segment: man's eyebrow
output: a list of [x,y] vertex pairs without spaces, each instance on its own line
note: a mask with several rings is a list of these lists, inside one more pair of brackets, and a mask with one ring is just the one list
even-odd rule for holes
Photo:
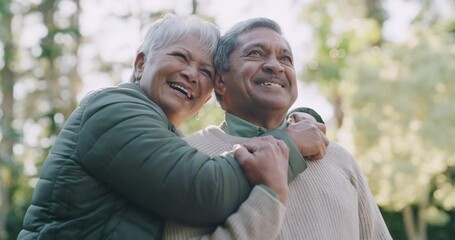
[[248,51],[249,50],[253,48],[265,48],[264,44],[260,43],[251,43],[253,44],[249,44],[245,46],[242,50],[242,52]]
[[284,48],[283,51],[284,54],[288,54],[293,57],[293,54],[291,50],[287,48]]
[[247,45],[242,49],[248,49],[255,48],[259,47],[257,48],[263,48],[266,46],[262,43],[252,43]]
[[[245,46],[244,47],[241,52],[243,53],[247,53],[245,52],[254,48],[258,48],[265,49],[266,47],[266,45],[262,43],[252,43]],[[290,48],[286,46],[287,47],[283,47],[281,51],[284,53],[292,55],[293,54]]]

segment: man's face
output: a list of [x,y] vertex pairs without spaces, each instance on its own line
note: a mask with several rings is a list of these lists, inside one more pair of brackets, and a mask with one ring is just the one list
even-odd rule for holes
[[248,120],[255,117],[254,115],[260,111],[287,111],[297,98],[297,87],[295,70],[293,64],[293,57],[290,49],[284,38],[274,31],[267,28],[257,28],[238,36],[238,45],[231,54],[229,58],[231,64],[229,72],[220,72],[215,83],[215,89],[219,94],[223,95],[223,102],[225,110],[230,113]]

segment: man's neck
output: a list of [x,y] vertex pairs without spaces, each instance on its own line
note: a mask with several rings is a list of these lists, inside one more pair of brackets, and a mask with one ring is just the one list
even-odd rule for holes
[[269,112],[265,113],[264,112],[258,113],[237,113],[226,111],[229,113],[246,121],[259,127],[265,128],[265,129],[269,130],[274,129],[280,126],[284,120],[286,115],[286,112],[282,113],[275,112],[273,113]]

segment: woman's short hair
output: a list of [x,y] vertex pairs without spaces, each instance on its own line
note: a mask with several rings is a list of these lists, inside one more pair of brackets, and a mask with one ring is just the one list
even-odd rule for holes
[[179,16],[169,13],[163,17],[154,22],[154,23],[147,32],[143,42],[138,49],[137,53],[143,52],[146,59],[153,56],[148,55],[155,50],[166,47],[175,43],[189,34],[194,34],[199,37],[202,44],[206,52],[204,53],[213,56],[216,50],[217,43],[220,37],[219,29],[213,24],[195,15],[183,16]]

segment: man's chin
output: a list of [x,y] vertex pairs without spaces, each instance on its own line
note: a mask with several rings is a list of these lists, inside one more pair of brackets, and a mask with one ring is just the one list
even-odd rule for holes
[[265,100],[258,102],[258,106],[260,106],[267,109],[268,108],[276,110],[281,110],[288,109],[292,106],[293,102],[294,101],[285,100],[287,101],[279,101],[279,99],[272,99],[273,97],[272,95],[271,97]]

